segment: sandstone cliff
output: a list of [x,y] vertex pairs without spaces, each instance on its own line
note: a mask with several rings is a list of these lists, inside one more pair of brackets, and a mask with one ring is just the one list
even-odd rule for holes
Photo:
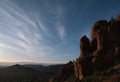
[[[104,71],[104,70],[108,69],[113,66],[118,64],[120,60],[120,15],[115,19],[112,18],[110,21],[102,20],[97,21],[93,26],[91,30],[91,42],[87,37],[85,34],[80,40],[80,50],[81,52],[78,58],[74,61],[67,64],[66,65],[62,70],[57,77],[57,80],[59,77],[59,80],[55,81],[56,80],[52,80],[56,78],[55,77],[53,78],[52,79],[50,82],[71,82],[66,80],[69,79],[70,79],[71,75],[80,80],[76,80],[73,82],[79,82],[83,81],[86,77],[90,76],[99,71],[100,72]],[[104,82],[106,80],[107,76],[106,78],[103,77],[101,78],[104,78]],[[115,68],[114,70],[116,70]],[[118,76],[120,76],[119,74]]]

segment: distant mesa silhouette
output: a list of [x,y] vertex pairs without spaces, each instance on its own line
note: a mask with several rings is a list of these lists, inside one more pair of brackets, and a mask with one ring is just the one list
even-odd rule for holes
[[21,65],[19,64],[15,64],[15,65],[10,66],[12,67],[21,67]]

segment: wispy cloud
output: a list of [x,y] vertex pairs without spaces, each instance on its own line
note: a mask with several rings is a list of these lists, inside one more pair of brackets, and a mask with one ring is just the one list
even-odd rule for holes
[[8,45],[1,42],[0,43],[0,48],[3,47],[1,48],[13,49],[15,48]]
[[64,15],[64,9],[65,9],[62,5],[58,5],[58,15],[56,20],[57,20],[56,26],[57,28],[60,39],[63,40],[64,39],[66,35],[66,31],[62,21],[64,16],[63,13]]
[[[36,19],[34,19],[34,22],[35,22],[36,26],[40,32],[43,31],[44,34],[47,35],[48,37],[51,37],[50,32],[47,27],[45,26],[45,24],[43,24],[39,17],[36,17]],[[39,18],[39,19],[38,18]],[[36,20],[37,19],[37,20]]]
[[[1,33],[0,37],[2,42],[0,42],[0,48],[1,48],[5,47],[3,48],[7,50],[10,49],[14,50],[17,54],[18,54],[16,49],[21,50],[22,54],[27,54],[29,57],[29,55],[32,51],[33,55],[35,51],[36,53],[35,47],[39,48],[39,47],[44,47],[39,45],[38,42],[40,43],[40,40],[43,39],[43,33],[42,35],[39,31],[39,29],[43,31],[44,33],[45,31],[47,35],[49,35],[47,31],[46,32],[46,28],[43,23],[39,21],[39,23],[40,27],[37,26],[39,25],[37,25],[35,20],[31,20],[33,19],[29,16],[29,14],[24,11],[14,4],[12,2],[8,1],[4,0],[6,1],[3,1],[2,5],[0,7],[0,12],[3,12],[0,15],[1,20],[0,21],[0,27]],[[36,46],[40,46],[38,47]]]
[[[47,14],[45,15],[40,12],[42,12],[41,10],[37,13],[35,13],[31,11],[26,11],[26,9],[22,8],[11,1],[10,0],[6,0],[2,2],[4,3],[0,3],[0,25],[0,47],[2,50],[0,53],[1,58],[3,56],[1,54],[5,53],[6,55],[6,59],[11,56],[11,57],[16,58],[16,60],[23,57],[28,58],[35,61],[41,61],[39,62],[46,61],[51,61],[58,57],[62,57],[59,52],[59,56],[57,56],[59,49],[56,49],[56,46],[61,44],[61,40],[64,40],[66,36],[67,35],[65,26],[63,22],[64,14],[64,8],[62,5],[58,5],[54,6],[48,5],[48,11],[50,14],[50,16],[48,15]],[[54,7],[56,7],[55,9],[54,11]],[[49,17],[44,17],[47,16]],[[9,52],[4,52],[7,51]],[[19,55],[18,57],[16,56]],[[50,19],[48,18],[50,17]],[[52,21],[54,22],[51,22]],[[10,54],[12,55],[9,55]]]
[[58,22],[57,28],[60,39],[63,40],[65,38],[66,34],[64,26],[59,23]]

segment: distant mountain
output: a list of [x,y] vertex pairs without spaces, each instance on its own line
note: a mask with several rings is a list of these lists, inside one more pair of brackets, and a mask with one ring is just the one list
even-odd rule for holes
[[[9,66],[17,64],[24,65],[43,65],[43,66],[56,65],[53,63],[42,63],[30,62],[0,62],[0,66]],[[56,64],[57,64],[57,63],[56,62]]]
[[16,65],[9,66],[2,68],[0,68],[0,82],[48,82],[51,76],[57,72],[62,66],[62,65],[49,66],[37,65],[24,65],[14,64]]
[[40,64],[38,65],[30,64],[26,64],[21,66],[32,68],[36,70],[41,70],[45,68],[46,66]]

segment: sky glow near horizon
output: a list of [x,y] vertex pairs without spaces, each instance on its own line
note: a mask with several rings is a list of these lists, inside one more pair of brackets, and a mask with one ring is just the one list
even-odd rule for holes
[[119,6],[120,1],[116,0],[116,1],[111,0],[108,2],[104,0],[99,1],[97,0],[0,0],[0,61],[6,62],[13,61],[13,62],[18,61],[22,62],[23,61],[31,62],[50,63],[54,63],[52,62],[58,63],[62,63],[67,62],[76,58],[79,56],[79,38],[85,34],[90,38],[90,30],[96,20],[103,19],[109,20],[112,17],[114,17],[120,14],[120,4]]

